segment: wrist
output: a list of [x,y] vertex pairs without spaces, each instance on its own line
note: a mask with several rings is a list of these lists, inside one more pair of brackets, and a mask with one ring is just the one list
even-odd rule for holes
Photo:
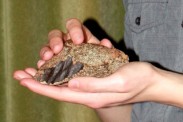
[[115,106],[104,108],[95,109],[97,113],[102,121],[103,122],[118,122],[122,120],[125,122],[130,122],[132,106],[132,104],[126,104],[128,105]]
[[161,103],[166,104],[172,105],[180,107],[183,107],[183,75],[167,71],[166,71],[156,68],[156,72],[151,85],[149,89],[149,100],[147,101],[152,101]]

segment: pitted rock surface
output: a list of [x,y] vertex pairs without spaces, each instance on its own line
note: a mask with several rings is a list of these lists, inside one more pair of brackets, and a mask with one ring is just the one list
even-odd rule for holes
[[66,41],[62,50],[59,54],[55,55],[52,59],[48,60],[42,67],[41,66],[37,73],[34,77],[36,80],[44,84],[55,85],[61,85],[68,82],[71,78],[78,77],[87,77],[85,76],[94,77],[99,77],[97,78],[105,77],[113,73],[121,66],[127,63],[129,59],[127,55],[123,52],[115,48],[108,48],[100,45],[87,43],[83,43],[78,45],[73,44],[72,41]]

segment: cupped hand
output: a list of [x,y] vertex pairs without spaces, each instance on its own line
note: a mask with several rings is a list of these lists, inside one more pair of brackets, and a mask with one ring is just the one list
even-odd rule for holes
[[69,80],[68,86],[52,86],[40,84],[40,83],[34,80],[33,80],[32,76],[34,76],[37,70],[30,68],[25,69],[25,71],[16,71],[14,75],[15,78],[20,81],[20,84],[26,87],[32,91],[41,95],[43,95],[57,100],[62,101],[81,104],[88,106],[92,108],[98,108],[115,106],[125,104],[144,101],[147,101],[151,99],[151,91],[150,91],[154,83],[153,80],[154,75],[156,71],[156,69],[151,65],[150,64],[141,62],[141,63],[137,62],[133,62],[125,65],[121,67],[118,71],[113,74],[109,76],[104,78],[84,77],[75,78],[70,81]]

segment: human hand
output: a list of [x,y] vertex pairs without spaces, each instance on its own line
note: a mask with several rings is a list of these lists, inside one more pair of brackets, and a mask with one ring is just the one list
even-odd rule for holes
[[59,30],[53,30],[48,34],[49,44],[48,44],[41,49],[40,54],[41,59],[42,60],[38,61],[38,68],[42,65],[43,65],[45,61],[50,59],[54,54],[57,54],[62,50],[63,46],[63,42],[68,40],[71,39],[75,44],[79,44],[84,42],[89,43],[101,44],[102,45],[111,48],[112,46],[111,42],[107,39],[99,40],[82,24],[79,20],[75,19],[71,19],[67,21],[66,25],[67,33],[62,32]]
[[154,100],[153,91],[154,93],[155,88],[159,88],[156,86],[158,86],[156,82],[155,82],[158,77],[158,73],[157,73],[159,69],[148,63],[142,62],[133,62],[124,65],[116,72],[113,74],[107,77],[103,78],[85,77],[75,78],[71,80],[68,84],[69,88],[76,91],[77,92],[82,92],[87,93],[84,95],[87,104],[84,104],[94,108],[98,108],[115,106],[145,101],[150,101]]
[[113,74],[109,76],[104,78],[84,77],[72,79],[68,84],[68,87],[64,86],[53,86],[43,85],[36,81],[32,79],[32,75],[33,77],[37,71],[28,67],[25,71],[19,71],[15,72],[15,76],[21,74],[21,78],[15,78],[20,81],[20,83],[24,86],[28,88],[32,91],[39,94],[44,95],[57,100],[81,104],[94,108],[97,108],[113,106],[130,103],[149,100],[151,96],[149,93],[151,93],[150,90],[152,87],[154,74],[155,70],[152,66],[152,65],[145,63],[141,63],[133,62],[135,63],[130,63],[123,66],[116,72]]

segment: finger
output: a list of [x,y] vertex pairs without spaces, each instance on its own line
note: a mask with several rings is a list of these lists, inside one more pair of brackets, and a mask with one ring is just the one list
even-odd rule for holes
[[28,88],[32,91],[41,95],[42,95],[61,101],[63,101],[75,103],[86,105],[93,108],[98,108],[108,106],[111,104],[118,103],[128,98],[126,94],[114,93],[96,93],[82,92],[74,91],[70,89],[67,87],[60,87],[44,85],[37,82],[32,79],[23,79],[20,84]]
[[73,102],[73,103],[86,104],[86,99],[85,101],[86,96],[87,95],[81,92],[77,92],[69,89],[70,88],[64,87],[52,86],[40,84],[40,83],[32,79],[24,79],[19,83],[22,85],[26,87],[32,91],[41,95],[43,95],[60,101]]
[[48,35],[49,41],[49,45],[52,50],[55,54],[59,53],[63,47],[63,40],[64,36],[62,32],[59,30],[52,30]]
[[53,55],[53,53],[49,47],[46,46],[42,48],[40,52],[40,57],[44,60],[49,60]]
[[26,72],[22,70],[18,70],[14,72],[13,77],[17,80],[21,80],[25,78],[32,78],[32,76]]
[[111,40],[106,39],[102,39],[100,43],[100,44],[109,48],[112,48],[113,46],[111,42],[109,41]]
[[66,27],[71,39],[72,39],[75,44],[79,44],[83,42],[84,40],[83,27],[80,21],[76,19],[71,19],[66,22]]
[[63,39],[64,37],[64,41],[72,39],[71,38],[69,34],[69,33],[66,34],[65,33]]
[[71,79],[71,81],[69,81],[68,86],[73,89],[82,90],[80,91],[95,92],[122,92],[123,90],[124,83],[122,79],[122,78],[117,75],[114,74],[108,77],[103,78],[87,77],[83,77]]
[[32,91],[39,94],[50,97],[51,98],[52,98],[59,100],[60,98],[61,93],[60,95],[61,90],[60,87],[45,85],[41,84],[38,82],[32,79],[25,79],[21,80],[20,84],[28,88]]
[[87,43],[100,44],[100,41],[90,32],[88,28],[83,25],[84,35],[86,39]]
[[36,76],[35,75],[37,71],[36,69],[32,68],[26,68],[25,71],[32,76]]
[[43,60],[39,60],[37,63],[37,67],[39,68],[46,62]]

